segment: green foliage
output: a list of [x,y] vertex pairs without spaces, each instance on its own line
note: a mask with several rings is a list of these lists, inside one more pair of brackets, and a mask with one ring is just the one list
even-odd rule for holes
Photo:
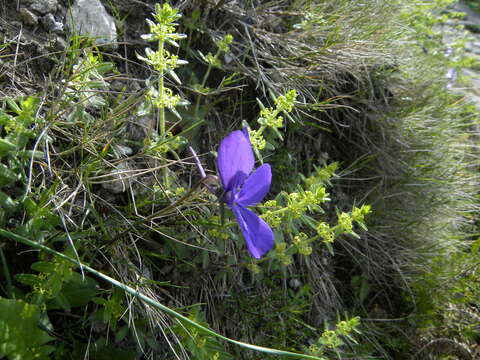
[[[149,48],[145,49],[147,58],[137,55],[138,58],[154,68],[159,73],[158,88],[151,87],[147,94],[147,98],[160,112],[160,129],[159,134],[162,140],[167,137],[164,109],[168,109],[180,118],[180,116],[174,108],[178,105],[183,104],[179,95],[173,95],[173,91],[164,85],[164,81],[167,74],[180,84],[181,82],[174,70],[178,67],[187,63],[165,49],[166,43],[175,47],[179,47],[177,40],[183,39],[187,36],[175,32],[176,23],[174,22],[181,17],[177,9],[171,7],[167,2],[162,5],[156,4],[154,13],[152,14],[157,22],[146,19],[150,27],[150,33],[142,35],[142,38],[151,41],[158,41],[158,50],[154,51]],[[152,135],[150,130],[150,136]]]
[[49,326],[48,321],[42,317],[42,313],[39,306],[27,303],[21,300],[0,298],[0,356],[4,357],[9,360],[16,360],[18,359],[31,360],[35,359],[44,360],[50,359],[49,354],[53,352],[55,348],[47,344],[53,340],[44,329]]
[[319,356],[331,351],[333,351],[340,359],[341,355],[339,350],[345,343],[345,341],[350,341],[356,343],[352,335],[359,332],[358,328],[360,324],[360,320],[357,316],[346,320],[338,321],[335,326],[334,330],[325,330],[315,343],[309,347],[309,353]]
[[[196,360],[229,360],[234,358],[225,349],[223,345],[216,338],[204,333],[196,328],[186,323],[180,322],[172,327],[172,331],[180,337],[182,345],[189,353],[191,359]],[[195,322],[204,326],[209,326],[205,321],[205,318],[199,307],[195,306],[189,313],[188,318]]]
[[[284,118],[278,114],[284,113],[288,117],[288,113],[292,112],[297,95],[296,90],[289,90],[286,94],[274,98],[275,108],[269,107],[267,108],[257,99],[261,109],[259,117],[257,121],[260,126],[259,130],[250,130],[250,139],[253,147],[258,157],[262,160],[262,158],[259,151],[264,149],[273,150],[275,149],[274,142],[274,136],[280,140],[284,139],[279,129],[284,127]],[[271,134],[268,139],[268,144],[262,134],[267,128]],[[290,117],[289,117],[292,121],[294,120]]]

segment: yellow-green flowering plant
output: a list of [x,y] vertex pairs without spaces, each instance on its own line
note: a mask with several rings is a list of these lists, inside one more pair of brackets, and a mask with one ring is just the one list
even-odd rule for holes
[[230,52],[230,46],[233,41],[233,36],[230,34],[226,34],[222,39],[215,42],[217,47],[217,51],[214,55],[210,52],[205,55],[199,51],[199,54],[203,61],[208,64],[208,66],[201,83],[193,85],[194,90],[198,93],[197,100],[196,100],[194,117],[197,119],[200,117],[200,113],[201,103],[202,96],[209,94],[211,90],[206,85],[212,69],[215,68],[219,69],[222,67],[222,63],[219,57],[223,54],[226,54]]
[[[182,99],[178,94],[174,94],[172,89],[165,86],[165,78],[168,74],[176,83],[181,84],[179,77],[175,74],[175,69],[182,65],[187,64],[187,61],[179,59],[178,56],[167,50],[167,45],[179,48],[178,40],[184,39],[187,35],[176,32],[177,21],[181,16],[178,9],[172,8],[167,2],[162,5],[156,3],[154,12],[152,14],[156,22],[147,19],[150,29],[150,33],[141,36],[145,41],[158,41],[158,49],[154,51],[148,47],[145,51],[146,57],[137,54],[138,58],[146,63],[158,72],[158,88],[150,87],[147,92],[146,96],[153,106],[158,109],[158,120],[159,132],[158,136],[152,139],[153,129],[153,122],[151,122],[151,127],[146,140],[147,152],[158,150],[160,155],[163,155],[170,150],[175,150],[183,141],[177,137],[174,138],[172,134],[166,127],[166,122],[165,109],[169,109],[179,120],[181,118],[175,107],[179,105],[187,105],[188,101]],[[164,166],[164,180],[168,189],[168,170]]]
[[165,109],[167,109],[180,118],[179,113],[175,110],[175,106],[188,104],[188,102],[182,99],[178,94],[174,94],[172,89],[165,86],[165,78],[168,74],[176,83],[181,84],[179,77],[175,74],[175,69],[189,62],[179,59],[178,56],[167,50],[167,45],[179,48],[177,41],[185,38],[186,34],[181,34],[176,32],[177,21],[181,16],[178,9],[172,8],[167,2],[162,5],[156,4],[154,13],[152,14],[156,22],[148,19],[146,20],[150,27],[150,33],[141,36],[145,41],[158,41],[158,49],[154,51],[148,47],[145,51],[146,57],[137,54],[138,58],[146,63],[157,71],[159,76],[158,81],[158,88],[152,87],[147,91],[147,97],[151,102],[159,111],[159,135],[163,141],[168,135],[165,118]]
[[283,140],[283,136],[279,129],[285,126],[282,114],[289,117],[289,114],[293,109],[297,94],[296,90],[293,89],[288,91],[284,94],[274,98],[275,107],[265,107],[257,98],[257,101],[261,109],[257,122],[260,126],[258,130],[250,130],[250,140],[257,156],[261,161],[262,159],[260,151],[266,149],[268,143],[271,150],[275,149],[274,148],[270,141],[267,141],[264,136],[264,132],[268,129],[276,138]]

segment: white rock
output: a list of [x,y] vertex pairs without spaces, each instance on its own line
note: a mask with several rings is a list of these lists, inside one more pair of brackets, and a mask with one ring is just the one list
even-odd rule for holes
[[25,25],[31,25],[33,26],[38,24],[38,16],[31,12],[29,9],[25,8],[20,8],[19,11],[19,16],[22,21]]
[[111,177],[108,182],[102,183],[102,187],[112,193],[116,194],[124,192],[130,187],[130,183],[131,173],[128,171],[133,169],[130,166],[127,161],[123,161],[117,165],[115,170],[110,173]]
[[56,12],[58,4],[58,0],[29,0],[29,8],[43,15]]
[[107,13],[102,3],[98,0],[76,0],[72,7],[67,10],[66,22],[69,29],[76,34],[95,38],[96,44],[112,44],[109,46],[116,49],[117,32],[114,19]]
[[50,32],[59,33],[63,32],[63,23],[59,22],[57,22],[53,14],[50,13],[42,17],[41,21],[43,26],[46,30]]
[[133,149],[127,146],[118,144],[114,144],[116,145],[113,145],[114,151],[121,157],[125,157],[133,154]]

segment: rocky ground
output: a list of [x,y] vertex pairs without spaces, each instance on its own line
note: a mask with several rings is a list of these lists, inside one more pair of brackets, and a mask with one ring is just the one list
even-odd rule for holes
[[[26,65],[29,72],[42,78],[48,77],[49,72],[53,70],[54,64],[47,53],[66,50],[69,34],[87,35],[96,38],[96,43],[111,51],[123,51],[116,42],[128,42],[131,48],[132,43],[144,43],[138,38],[145,26],[144,20],[152,10],[152,4],[140,1],[112,1],[107,8],[98,0],[76,0],[70,8],[65,0],[19,0],[15,1],[3,0],[0,19],[0,33],[5,40],[4,49],[16,45],[16,58],[21,65]],[[467,54],[478,59],[480,58],[480,14],[474,10],[465,1],[461,1],[453,7],[453,11],[465,13],[465,18],[456,20],[449,20],[443,25],[444,39],[447,47],[446,55],[454,57],[460,55],[448,49],[459,40],[467,40],[463,48]],[[480,106],[480,66],[470,68],[458,68],[445,75],[452,79],[452,89],[468,94],[468,98]],[[27,85],[22,79],[22,70],[18,69],[17,87],[12,83],[11,91],[20,90]],[[459,78],[468,78],[467,82],[457,81],[457,73],[463,75]],[[2,71],[3,77],[10,72]],[[135,18],[142,19],[135,23]],[[128,20],[123,19],[128,14]]]

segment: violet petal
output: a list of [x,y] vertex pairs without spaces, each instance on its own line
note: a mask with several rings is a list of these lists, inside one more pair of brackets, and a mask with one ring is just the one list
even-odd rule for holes
[[219,147],[217,165],[220,177],[225,191],[229,191],[241,185],[245,179],[252,170],[254,166],[254,157],[249,138],[246,135],[244,131],[239,130],[231,132],[227,137],[225,137],[222,141]]
[[246,242],[247,248],[251,255],[256,258],[259,259],[273,247],[274,243],[274,235],[272,230],[267,223],[253,212],[239,205],[233,205],[231,208],[236,218]]
[[270,165],[266,163],[258,168],[248,177],[239,193],[236,197],[235,201],[244,207],[254,205],[263,200],[263,199],[268,192],[270,188],[271,180],[272,177]]

